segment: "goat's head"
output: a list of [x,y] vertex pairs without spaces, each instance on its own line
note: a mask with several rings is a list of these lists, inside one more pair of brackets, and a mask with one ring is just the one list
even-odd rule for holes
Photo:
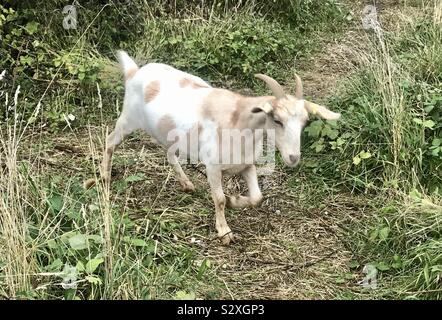
[[332,120],[340,119],[340,114],[331,111],[324,107],[303,99],[303,88],[301,80],[296,74],[296,91],[294,96],[285,94],[283,89],[277,81],[268,76],[261,74],[257,74],[256,77],[264,81],[274,94],[276,99],[261,106],[254,108],[252,112],[265,112],[267,115],[267,126],[271,128],[275,129],[276,146],[280,152],[284,161],[288,166],[292,167],[296,166],[299,162],[301,154],[300,148],[301,142],[301,134],[302,130],[306,124],[310,114],[316,115],[323,119]]

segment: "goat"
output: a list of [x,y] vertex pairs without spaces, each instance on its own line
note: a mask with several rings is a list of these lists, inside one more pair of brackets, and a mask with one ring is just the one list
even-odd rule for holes
[[[277,81],[261,73],[254,76],[264,81],[272,92],[274,96],[265,96],[253,97],[241,95],[232,91],[213,87],[200,78],[161,63],[149,63],[141,68],[123,51],[119,51],[118,56],[125,80],[125,93],[123,109],[116,123],[114,131],[108,135],[102,162],[102,177],[105,182],[110,182],[112,155],[125,136],[138,129],[142,129],[168,149],[167,157],[184,191],[189,192],[194,191],[194,186],[182,169],[169,134],[176,129],[186,134],[179,139],[183,140],[193,131],[197,131],[198,148],[192,151],[187,148],[184,153],[196,157],[204,163],[213,201],[215,205],[216,221],[215,225],[219,238],[224,245],[228,245],[234,238],[232,232],[225,219],[225,207],[240,208],[259,205],[263,198],[258,182],[255,162],[257,153],[242,144],[240,152],[246,156],[240,163],[228,163],[213,161],[214,157],[205,157],[200,154],[201,149],[215,150],[222,154],[227,152],[218,135],[228,130],[247,129],[253,134],[260,129],[274,130],[276,147],[280,152],[285,163],[290,167],[296,166],[300,159],[301,132],[307,121],[310,114],[315,114],[324,119],[338,119],[341,114],[330,111],[325,107],[303,99],[303,86],[300,78],[295,74],[296,84],[295,96],[286,94]],[[245,179],[249,192],[247,196],[225,196],[222,185],[222,177],[226,174],[239,174]],[[255,145],[262,143],[263,135],[258,134],[253,137]],[[90,179],[85,182],[86,189],[92,187],[96,180]]]

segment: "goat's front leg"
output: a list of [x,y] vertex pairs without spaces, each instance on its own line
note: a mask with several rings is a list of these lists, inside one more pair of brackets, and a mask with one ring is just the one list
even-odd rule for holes
[[183,191],[188,192],[192,192],[196,189],[195,188],[193,184],[184,172],[181,166],[175,153],[176,152],[169,152],[168,150],[167,155],[168,160],[177,176],[180,184],[181,184]]
[[260,204],[262,200],[262,194],[259,187],[256,170],[256,166],[252,165],[248,167],[241,173],[247,184],[249,191],[249,196],[232,196],[228,197],[227,206],[233,208],[242,208],[251,206],[252,207],[256,206]]
[[216,221],[216,227],[218,234],[218,236],[224,245],[228,245],[234,239],[233,234],[230,228],[227,224],[225,217],[225,212],[226,198],[223,191],[222,184],[222,173],[220,169],[211,167],[207,167],[207,172],[208,180],[211,190],[212,197],[215,205]]

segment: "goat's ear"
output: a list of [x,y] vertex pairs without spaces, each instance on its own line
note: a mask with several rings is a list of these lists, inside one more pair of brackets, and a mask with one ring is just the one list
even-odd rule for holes
[[341,115],[340,113],[336,113],[330,110],[325,107],[305,100],[305,107],[310,114],[314,115],[318,115],[320,118],[328,120],[335,120],[339,119]]
[[263,112],[267,114],[270,114],[273,110],[273,108],[271,104],[267,102],[265,104],[255,107],[251,110],[252,113],[256,113]]

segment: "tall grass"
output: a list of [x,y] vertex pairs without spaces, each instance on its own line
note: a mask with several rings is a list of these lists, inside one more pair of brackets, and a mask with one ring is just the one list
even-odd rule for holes
[[[341,163],[340,168],[346,168],[344,177],[349,185],[353,185],[377,194],[374,205],[378,211],[362,217],[360,221],[351,223],[346,238],[359,263],[376,265],[384,285],[379,289],[384,296],[417,299],[438,299],[442,298],[441,281],[442,249],[441,226],[442,211],[440,188],[442,180],[441,169],[441,154],[430,152],[435,139],[441,137],[442,119],[440,115],[442,96],[442,82],[440,76],[440,61],[442,54],[440,20],[441,3],[435,0],[422,9],[427,13],[424,20],[414,20],[403,27],[398,34],[389,33],[378,27],[368,38],[368,49],[356,52],[362,71],[352,77],[353,85],[349,86],[339,102],[342,107],[350,105],[345,129],[351,142],[339,152],[353,162],[345,166]],[[361,151],[370,153],[370,157],[361,157],[356,165],[354,159]]]
[[[1,292],[3,296],[15,298],[19,292],[26,292],[30,287],[30,279],[35,270],[33,263],[35,248],[27,246],[27,238],[29,237],[27,225],[27,207],[31,204],[26,201],[30,191],[30,186],[27,177],[21,172],[18,163],[18,148],[22,134],[19,119],[13,118],[13,125],[1,129],[0,134],[1,147],[0,156],[0,163],[2,167],[0,171],[0,192],[1,196],[0,201],[0,255],[3,257],[1,262],[3,270],[5,284],[3,292]],[[18,102],[19,87],[16,89],[14,102],[11,109],[16,110]],[[12,116],[16,116],[15,112]]]
[[402,29],[396,33],[383,30],[381,25],[355,41],[351,54],[356,62],[357,71],[343,85],[341,91],[331,98],[331,104],[342,109],[345,121],[339,122],[339,134],[329,137],[324,129],[321,134],[325,141],[325,147],[332,151],[333,157],[339,156],[344,160],[331,166],[325,159],[322,173],[338,179],[349,188],[370,192],[385,191],[391,193],[406,193],[415,188],[425,192],[437,192],[441,183],[441,167],[442,153],[432,151],[441,135],[442,123],[440,116],[442,85],[440,76],[441,46],[442,37],[439,23],[431,22],[434,13],[432,5],[424,8],[427,13],[424,19],[414,19],[409,23],[404,23]]
[[[180,239],[171,239],[170,235],[178,224],[169,215],[166,208],[161,215],[152,214],[152,208],[133,218],[134,211],[126,204],[131,201],[128,192],[130,182],[144,179],[135,174],[114,183],[111,192],[110,185],[100,183],[92,190],[84,190],[82,182],[90,167],[97,171],[96,161],[58,163],[48,157],[47,145],[38,143],[58,143],[44,139],[45,133],[34,127],[25,124],[30,122],[23,117],[22,96],[17,92],[16,99],[11,102],[3,93],[1,103],[10,110],[8,119],[0,128],[0,297],[14,299],[151,299],[178,298],[196,291],[202,279],[209,281],[213,288],[218,287],[210,268],[196,264],[194,248],[190,247],[185,235]],[[95,160],[101,159],[104,144],[96,137],[105,135],[103,126],[103,132],[97,132],[90,128],[89,135],[84,137],[83,146],[89,141],[88,153]],[[80,164],[84,174],[79,174],[73,169]],[[71,135],[72,143],[77,142],[75,135]],[[167,180],[159,184],[162,191]],[[221,293],[215,290],[215,296]]]

